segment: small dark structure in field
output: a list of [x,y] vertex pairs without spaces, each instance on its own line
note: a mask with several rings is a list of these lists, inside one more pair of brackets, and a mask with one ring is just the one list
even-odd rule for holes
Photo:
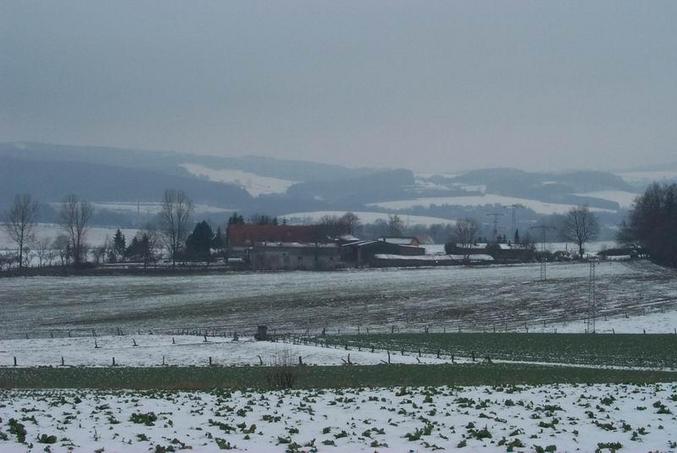
[[255,340],[260,341],[265,341],[269,340],[269,337],[267,333],[267,326],[265,325],[261,325],[257,326],[257,332],[254,336]]

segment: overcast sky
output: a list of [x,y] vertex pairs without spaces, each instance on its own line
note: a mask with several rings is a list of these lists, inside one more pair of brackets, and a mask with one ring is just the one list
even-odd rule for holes
[[18,1],[4,0],[0,2],[0,142],[19,140],[173,150],[222,155],[253,154],[363,166],[407,167],[424,171],[453,170],[494,166],[514,166],[527,169],[614,168],[677,160],[677,1],[402,1],[396,0],[220,1]]

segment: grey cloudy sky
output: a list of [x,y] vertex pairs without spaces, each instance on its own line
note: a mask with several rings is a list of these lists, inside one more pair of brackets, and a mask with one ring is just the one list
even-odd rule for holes
[[677,1],[405,1],[397,0],[221,1],[92,1],[4,1],[0,2],[0,141],[28,140],[69,144],[91,144],[176,150],[223,155],[253,154],[347,164],[451,171],[486,166],[514,166],[531,169],[612,168],[677,160]]

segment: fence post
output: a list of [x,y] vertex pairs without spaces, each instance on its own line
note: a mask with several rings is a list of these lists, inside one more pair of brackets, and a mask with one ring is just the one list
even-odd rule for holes
[[17,359],[15,355],[13,358],[13,366],[16,367],[17,365]]

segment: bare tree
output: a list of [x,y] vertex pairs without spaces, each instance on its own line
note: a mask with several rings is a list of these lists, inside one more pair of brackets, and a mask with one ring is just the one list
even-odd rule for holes
[[73,261],[76,266],[81,264],[86,257],[86,244],[85,242],[90,222],[94,212],[94,208],[89,202],[79,199],[77,195],[70,194],[62,202],[59,214],[59,221],[70,242],[71,252]]
[[100,245],[93,248],[92,252],[96,265],[98,265],[105,261],[106,257],[110,255],[112,250],[110,238],[106,236],[104,243]]
[[52,245],[52,249],[56,251],[56,255],[58,256],[61,266],[67,265],[70,261],[72,253],[72,248],[68,236],[64,234],[58,234],[54,239]]
[[388,234],[391,236],[402,236],[404,229],[404,223],[398,215],[389,215],[388,224]]
[[582,259],[584,253],[583,245],[587,242],[596,238],[599,233],[599,224],[596,217],[587,206],[580,206],[570,209],[563,220],[561,232],[563,239],[577,243],[579,251],[579,255]]
[[361,223],[358,216],[352,212],[347,212],[339,218],[339,221],[343,226],[344,224],[347,234],[354,235],[360,227]]
[[26,194],[16,195],[9,209],[4,216],[3,228],[7,233],[12,241],[17,244],[18,252],[19,271],[21,271],[24,265],[24,256],[27,247],[34,237],[34,231],[37,220],[39,206],[37,202],[32,199],[31,195]]
[[475,238],[479,230],[479,225],[474,219],[466,218],[457,221],[455,227],[455,239],[458,244],[460,244],[462,248],[466,249],[465,260],[469,259],[470,249],[475,240]]
[[172,265],[175,266],[177,257],[182,248],[189,233],[193,208],[192,200],[182,191],[170,190],[166,190],[164,194],[161,210],[159,214],[159,232],[172,260]]
[[150,263],[154,263],[157,259],[157,254],[156,252],[160,243],[160,238],[157,230],[153,224],[147,224],[141,232],[142,255],[144,267],[146,271]]
[[35,251],[36,255],[38,259],[38,266],[41,267],[47,263],[49,259],[50,251],[50,240],[46,236],[41,238],[35,238],[33,242],[33,247]]

